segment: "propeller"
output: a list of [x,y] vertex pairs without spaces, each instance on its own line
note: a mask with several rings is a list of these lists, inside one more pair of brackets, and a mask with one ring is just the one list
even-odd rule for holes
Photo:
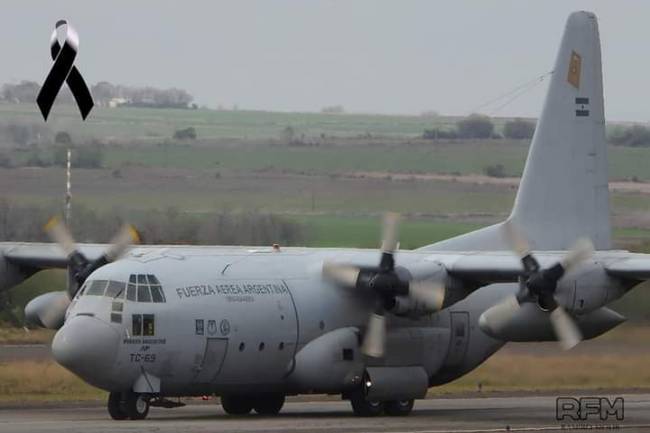
[[567,350],[578,344],[582,339],[582,335],[574,320],[559,303],[556,298],[556,291],[559,280],[568,272],[589,258],[593,254],[594,248],[590,240],[583,238],[579,239],[559,262],[547,268],[543,269],[532,253],[528,241],[512,222],[508,220],[503,224],[504,236],[512,249],[520,258],[525,273],[520,278],[520,288],[517,294],[509,297],[500,303],[483,312],[483,321],[496,329],[507,324],[519,310],[523,302],[536,302],[542,310],[550,312],[549,316],[553,329],[562,348]]
[[111,241],[110,245],[104,253],[98,258],[93,261],[88,260],[78,248],[70,232],[63,222],[57,217],[52,217],[45,226],[44,228],[53,241],[57,243],[68,256],[70,265],[69,265],[71,276],[76,284],[71,284],[68,288],[68,292],[71,299],[76,293],[91,273],[103,266],[118,259],[121,255],[125,253],[131,245],[141,242],[139,234],[135,228],[128,224],[123,225]]
[[445,295],[445,287],[442,282],[429,280],[408,279],[403,272],[399,272],[395,268],[395,253],[398,247],[398,231],[399,215],[395,213],[387,213],[383,219],[380,263],[378,267],[361,267],[353,265],[326,261],[323,265],[323,277],[343,287],[374,293],[376,300],[374,311],[369,318],[361,348],[363,354],[373,357],[381,357],[385,354],[386,336],[386,311],[391,309],[395,304],[397,296],[405,296],[433,311],[441,310]]
[[48,221],[44,228],[53,241],[57,243],[68,256],[70,281],[66,291],[45,293],[31,300],[25,307],[25,316],[27,323],[50,329],[58,329],[63,325],[66,313],[72,299],[91,273],[102,266],[116,260],[129,248],[131,244],[139,242],[140,237],[135,229],[129,225],[124,225],[113,239],[107,250],[97,259],[91,261],[81,253],[68,229],[56,216]]

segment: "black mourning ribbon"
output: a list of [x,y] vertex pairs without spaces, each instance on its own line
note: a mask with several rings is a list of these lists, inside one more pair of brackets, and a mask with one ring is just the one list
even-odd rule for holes
[[[56,24],[50,40],[52,58],[54,63],[37,97],[37,104],[43,116],[46,121],[58,93],[65,82],[71,90],[84,121],[95,104],[86,84],[78,69],[73,64],[78,51],[79,39],[75,30],[64,20],[59,20]],[[57,28],[66,26],[65,40],[62,48],[57,37]]]

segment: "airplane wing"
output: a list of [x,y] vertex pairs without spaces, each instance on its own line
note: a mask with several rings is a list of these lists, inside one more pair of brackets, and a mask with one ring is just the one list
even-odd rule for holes
[[641,281],[650,280],[650,260],[648,255],[638,254],[628,254],[628,257],[617,260],[610,263],[605,266],[607,273],[613,276],[629,280],[634,280]]
[[[479,252],[464,253],[452,252],[448,253],[440,252],[440,256],[436,255],[434,260],[443,264],[450,275],[478,286],[482,286],[495,283],[516,282],[524,272],[520,258],[510,251],[481,251]],[[542,252],[534,253],[542,268],[547,268],[558,262],[566,252]]]
[[[65,268],[68,263],[68,259],[65,253],[58,245],[50,243],[18,243],[2,242],[0,245],[0,263],[1,265],[3,258],[7,265],[12,265],[25,270],[31,270],[35,272],[39,270],[51,268]],[[109,244],[80,244],[79,249],[88,259],[93,260],[98,259],[106,250]]]
[[[465,281],[483,285],[502,282],[513,282],[524,273],[520,260],[510,252],[478,252],[469,254],[462,254],[446,257],[442,256],[438,259],[446,268],[449,274]],[[650,255],[646,254],[632,253],[625,251],[602,251],[595,254],[593,259],[601,264],[606,272],[611,276],[625,280],[640,281],[650,280]],[[546,268],[554,264],[562,256],[563,252],[538,252],[536,256],[542,268]]]

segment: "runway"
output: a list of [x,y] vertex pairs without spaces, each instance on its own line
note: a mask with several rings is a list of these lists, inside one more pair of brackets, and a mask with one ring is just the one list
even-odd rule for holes
[[347,402],[330,401],[291,402],[286,404],[281,414],[275,417],[264,417],[253,415],[242,417],[226,416],[218,404],[195,404],[176,409],[152,408],[148,419],[141,421],[111,421],[104,407],[64,405],[60,407],[41,407],[0,409],[0,433],[15,433],[64,432],[68,433],[105,432],[202,432],[370,432],[411,433],[530,431],[558,431],[579,425],[596,429],[620,429],[650,432],[650,394],[624,394],[624,421],[617,421],[614,417],[603,422],[598,418],[563,424],[556,420],[556,397],[494,397],[433,399],[418,401],[414,412],[408,417],[394,417],[360,418],[353,416]]

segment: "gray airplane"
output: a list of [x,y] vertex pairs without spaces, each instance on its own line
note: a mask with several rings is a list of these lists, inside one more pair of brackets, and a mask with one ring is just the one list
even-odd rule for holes
[[129,246],[138,236],[127,226],[112,245],[75,244],[63,225],[54,219],[46,228],[58,244],[0,243],[0,288],[8,289],[43,268],[68,268],[70,277],[68,291],[47,293],[32,300],[25,309],[28,321],[57,331],[51,346],[56,361],[90,384],[109,392],[108,412],[115,419],[145,419],[151,406],[174,407],[182,403],[171,397],[217,395],[228,414],[278,414],[287,395],[327,393],[350,400],[355,415],[409,415],[415,399],[424,398],[429,387],[448,383],[476,368],[509,341],[559,341],[564,349],[604,333],[626,320],[606,305],[650,277],[650,256],[611,249],[605,128],[599,34],[595,15],[576,11],[568,19],[545,102],[532,143],[512,213],[505,222],[411,251],[398,250],[397,219],[392,213],[386,216],[381,250],[265,247]]

